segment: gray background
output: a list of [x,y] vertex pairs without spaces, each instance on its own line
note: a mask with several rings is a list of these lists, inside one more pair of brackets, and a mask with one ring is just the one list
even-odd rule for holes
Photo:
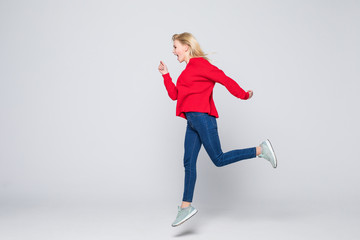
[[[359,239],[360,231],[356,228],[360,222],[359,161],[359,130],[360,2],[356,1],[120,1],[21,1],[0,1],[0,239],[167,239],[171,238],[208,239],[346,239]],[[280,164],[274,171],[269,163],[261,159],[250,160],[220,168],[214,166],[202,148],[198,160],[198,177],[193,205],[199,209],[197,216],[178,228],[170,228],[182,196],[183,184],[182,155],[186,121],[175,116],[175,103],[169,98],[157,69],[160,59],[166,63],[175,82],[186,64],[179,64],[172,52],[171,35],[186,31],[193,33],[214,64],[239,83],[242,88],[254,90],[254,97],[247,101],[238,100],[221,85],[214,87],[214,99],[220,115],[218,122],[223,151],[254,146],[266,138],[272,139]]]

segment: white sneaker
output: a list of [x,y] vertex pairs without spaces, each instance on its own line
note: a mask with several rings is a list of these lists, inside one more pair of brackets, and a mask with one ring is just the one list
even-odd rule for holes
[[260,155],[258,155],[259,157],[264,158],[270,162],[274,169],[275,168],[277,167],[277,159],[275,153],[271,144],[269,140],[268,139],[264,141],[260,144],[260,146],[262,149],[262,151]]
[[178,212],[177,216],[175,220],[172,224],[173,228],[174,227],[178,226],[186,221],[198,212],[199,211],[190,205],[189,207],[185,208],[178,207]]

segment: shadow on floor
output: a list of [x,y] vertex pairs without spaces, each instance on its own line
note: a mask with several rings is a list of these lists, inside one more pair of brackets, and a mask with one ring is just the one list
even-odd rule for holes
[[183,237],[191,235],[194,235],[198,233],[193,229],[187,229],[185,230],[184,230],[173,236],[176,237]]

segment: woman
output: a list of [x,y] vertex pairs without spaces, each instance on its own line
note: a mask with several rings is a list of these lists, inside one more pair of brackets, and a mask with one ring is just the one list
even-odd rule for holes
[[213,90],[215,83],[219,83],[225,86],[231,94],[238,98],[245,100],[250,99],[253,95],[253,91],[250,90],[246,92],[233,80],[224,74],[225,73],[209,62],[197,41],[191,33],[173,34],[173,54],[177,55],[177,60],[181,63],[185,61],[187,65],[179,77],[176,86],[172,81],[166,65],[161,60],[158,69],[163,77],[165,86],[169,96],[173,100],[177,100],[176,115],[181,117],[187,119],[187,126],[185,138],[185,148],[184,157],[185,177],[183,198],[181,206],[178,207],[178,213],[176,218],[172,225],[174,227],[181,224],[197,213],[197,209],[191,206],[196,178],[196,162],[199,151],[202,144],[213,162],[218,167],[223,166],[246,159],[254,158],[257,156],[267,159],[275,169],[277,165],[276,156],[269,140],[262,142],[259,146],[251,148],[235,150],[224,153],[222,152],[217,129],[216,119],[218,115],[213,99]]

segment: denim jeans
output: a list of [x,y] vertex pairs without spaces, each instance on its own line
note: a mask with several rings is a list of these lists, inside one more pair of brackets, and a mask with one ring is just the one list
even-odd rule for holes
[[184,157],[185,177],[183,199],[183,201],[192,202],[196,179],[196,165],[198,154],[203,143],[205,149],[213,163],[218,167],[224,166],[242,160],[256,157],[256,147],[244,149],[234,150],[224,153],[222,151],[218,134],[216,118],[205,113],[195,112],[186,112],[187,122],[187,126],[184,145],[185,149]]

